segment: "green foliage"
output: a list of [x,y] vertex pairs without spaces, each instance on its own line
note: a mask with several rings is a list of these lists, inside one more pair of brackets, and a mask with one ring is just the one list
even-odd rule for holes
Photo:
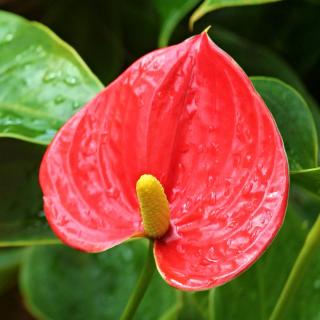
[[[30,14],[26,5],[25,14],[42,21],[75,47],[104,84],[110,82],[132,61],[157,46],[166,46],[174,33],[174,41],[180,41],[192,34],[187,28],[188,18],[192,26],[201,18],[197,26],[204,28],[212,24],[210,35],[217,44],[231,55],[252,78],[253,83],[272,113],[283,138],[289,161],[292,187],[289,209],[284,225],[275,241],[259,261],[238,278],[223,286],[206,292],[179,292],[167,286],[157,272],[135,319],[187,320],[202,319],[243,319],[268,320],[312,222],[320,209],[320,168],[318,162],[318,140],[320,129],[317,82],[320,54],[317,37],[319,33],[318,0],[272,3],[280,0],[205,0],[200,4],[201,0],[121,0],[117,1],[33,0],[36,9]],[[42,206],[42,196],[38,181],[38,170],[45,148],[59,128],[80,108],[102,88],[101,83],[73,49],[45,26],[0,10],[0,247],[41,244],[58,244],[45,219]],[[0,294],[15,284],[18,268],[22,262],[20,285],[23,298],[32,314],[38,319],[118,319],[142,268],[146,247],[144,241],[133,241],[99,254],[85,254],[60,245],[38,246],[27,249],[0,249]],[[292,303],[285,319],[304,320],[318,320],[320,316],[318,306],[320,295],[320,260],[317,254],[312,259],[301,286],[292,297]],[[230,7],[269,3],[265,6],[254,6],[240,9]],[[315,194],[311,202],[305,188]],[[230,6],[228,10],[216,10]]]
[[311,192],[316,194],[316,195],[320,196],[320,167],[316,167],[314,168],[302,170],[299,170],[292,172],[291,176],[293,182],[297,183],[303,187]]
[[201,18],[201,17],[210,12],[219,9],[227,7],[237,6],[250,5],[257,5],[272,2],[282,1],[280,0],[204,0],[204,2],[197,9],[192,15],[190,19],[190,27],[192,28],[195,22]]
[[81,107],[102,88],[100,82],[90,71],[75,51],[44,26],[34,22],[29,22],[22,18],[6,12],[0,12],[0,137],[12,137],[36,143],[45,144],[49,143],[55,133],[69,117]]
[[[85,254],[63,246],[41,247],[34,248],[30,250],[23,268],[21,278],[21,287],[29,310],[36,316],[43,319],[59,320],[82,319],[98,320],[103,319],[119,319],[142,268],[147,248],[146,243],[140,239],[126,243],[100,254]],[[157,272],[153,276],[152,282],[139,309],[136,318],[143,320],[156,319],[175,304],[176,296],[175,290],[166,285]]]
[[174,29],[182,19],[185,16],[189,13],[191,9],[195,7],[201,0],[153,0],[156,7],[159,13],[161,20],[161,24],[159,38],[158,43],[159,47],[166,46],[168,43],[171,35]]

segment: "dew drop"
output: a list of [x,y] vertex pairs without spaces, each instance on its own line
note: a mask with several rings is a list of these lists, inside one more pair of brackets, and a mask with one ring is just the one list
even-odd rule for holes
[[38,55],[39,57],[43,57],[47,54],[46,53],[43,47],[41,46],[37,46],[35,50],[35,51]]
[[101,134],[101,139],[100,137],[101,144],[107,144],[109,139],[109,135],[108,132],[104,132],[102,133]]
[[6,42],[7,43],[12,41],[14,37],[15,36],[11,33],[8,33],[4,38],[4,42]]
[[118,190],[116,188],[112,187],[110,187],[110,188],[106,190],[106,192],[107,196],[111,198],[116,199],[118,198],[120,194]]
[[204,146],[205,145],[201,144],[198,146],[198,150],[200,153],[204,152]]
[[207,253],[205,258],[209,261],[212,262],[216,262],[218,261],[218,257],[217,256],[214,248],[212,247],[211,246]]
[[251,182],[247,183],[246,183],[243,188],[242,193],[242,194],[246,196],[247,195],[249,195],[252,190],[253,186],[253,183]]
[[58,104],[59,104],[65,101],[65,97],[61,95],[58,95],[54,100],[55,103]]
[[197,109],[197,105],[193,103],[188,105],[187,106],[187,112],[190,117],[191,117],[196,113]]
[[172,190],[172,200],[176,199],[180,194],[181,193],[181,189],[178,187],[174,187]]
[[78,101],[74,101],[72,104],[72,108],[74,109],[78,109],[80,106],[80,102]]
[[69,85],[72,86],[76,85],[78,83],[78,79],[74,76],[67,76],[64,78],[64,82]]
[[54,71],[47,71],[44,75],[42,81],[43,79],[43,82],[47,83],[51,82],[56,79],[59,75],[58,72]]
[[187,202],[182,205],[182,210],[181,210],[183,214],[184,214],[188,213],[189,209],[189,203]]
[[177,252],[183,255],[185,254],[186,250],[184,246],[179,243],[177,246]]
[[215,205],[217,201],[217,196],[216,192],[212,192],[214,191],[210,192],[210,204]]
[[208,184],[209,186],[213,184],[214,183],[214,179],[213,176],[209,175],[208,178]]

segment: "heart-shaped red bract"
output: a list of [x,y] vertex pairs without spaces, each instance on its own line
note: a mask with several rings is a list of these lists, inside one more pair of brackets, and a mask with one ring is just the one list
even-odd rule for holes
[[143,232],[135,188],[136,182],[142,174],[148,173],[158,178],[164,187],[170,204],[170,229],[164,237],[155,241],[154,253],[159,272],[170,285],[187,290],[203,290],[223,283],[233,278],[256,260],[271,242],[282,223],[285,214],[288,192],[288,165],[283,143],[271,114],[245,74],[235,62],[209,39],[205,32],[177,45],[155,51],[139,59],[111,84],[66,123],[56,136],[48,149],[41,165],[40,180],[44,195],[46,217],[56,234],[68,245],[89,252],[103,251]]

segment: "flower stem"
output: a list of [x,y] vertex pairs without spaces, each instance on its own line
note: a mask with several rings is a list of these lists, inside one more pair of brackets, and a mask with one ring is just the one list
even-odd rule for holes
[[153,256],[153,242],[151,239],[149,242],[149,246],[147,255],[144,267],[140,275],[136,285],[131,295],[124,311],[120,319],[123,320],[129,320],[133,318],[137,309],[138,309],[140,303],[147,289],[155,269],[155,264]]
[[285,319],[285,313],[290,303],[292,298],[299,287],[303,279],[305,273],[313,257],[314,252],[317,250],[320,245],[320,214],[309,232],[307,236],[304,244],[295,262],[287,280],[279,298],[275,307],[271,315],[270,320],[278,320]]
[[215,288],[213,288],[209,291],[208,300],[208,319],[213,320],[215,319]]

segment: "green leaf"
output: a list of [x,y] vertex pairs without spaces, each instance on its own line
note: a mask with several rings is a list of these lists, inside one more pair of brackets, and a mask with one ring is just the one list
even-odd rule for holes
[[2,138],[0,141],[0,204],[0,246],[15,246],[44,243],[59,243],[52,233],[47,223],[42,210],[42,194],[38,182],[38,170],[45,147],[13,139],[8,139]]
[[201,0],[153,0],[155,6],[160,16],[161,21],[160,32],[158,43],[159,47],[162,47],[168,45],[169,40],[172,33],[177,25]]
[[315,124],[311,113],[307,105],[304,100],[296,90],[279,80],[271,78],[261,77],[253,77],[251,79],[256,89],[262,97],[273,115],[283,139],[288,158],[291,172],[307,168],[315,167],[317,164],[318,144]]
[[[87,319],[93,320],[108,319],[119,319],[142,268],[147,249],[145,241],[138,240],[126,243],[100,254],[85,254],[63,246],[41,247],[32,248],[29,252],[23,268],[20,282],[23,295],[27,305],[32,314],[42,319],[60,320]],[[164,282],[156,271],[153,278],[135,318],[141,320],[157,319],[176,302],[176,291]]]
[[44,26],[38,23],[28,21],[11,13],[0,11],[0,137],[12,137],[40,144],[48,144],[58,129],[64,124],[66,120],[97,93],[103,87],[98,79],[94,76],[75,51]]
[[[215,311],[217,319],[232,320],[230,319],[264,320],[268,319],[279,296],[293,264],[302,246],[305,237],[307,233],[307,226],[296,212],[289,208],[284,224],[279,234],[271,246],[260,260],[245,273],[231,282],[221,287],[215,289]],[[320,296],[320,291],[312,285],[308,286],[304,284],[299,293],[291,312],[292,316],[285,319],[319,319],[314,317],[309,318],[301,317],[301,311],[298,307],[299,304],[305,304],[305,309],[313,308],[318,310],[318,303]],[[320,262],[313,267],[318,271],[317,277],[313,278],[308,276],[308,280],[314,281],[319,278],[320,270]]]
[[282,0],[204,0],[204,2],[195,10],[190,19],[189,24],[191,28],[192,29],[195,22],[208,13],[215,10],[227,7],[239,6],[250,5],[256,5],[274,2],[280,1]]
[[292,181],[298,184],[307,190],[317,195],[318,196],[320,196],[320,167],[316,167],[314,168],[302,170],[296,170],[298,171],[291,172],[291,177]]
[[16,282],[16,278],[20,264],[22,260],[25,249],[1,249],[0,252],[0,294],[4,293],[4,292],[12,287]]

